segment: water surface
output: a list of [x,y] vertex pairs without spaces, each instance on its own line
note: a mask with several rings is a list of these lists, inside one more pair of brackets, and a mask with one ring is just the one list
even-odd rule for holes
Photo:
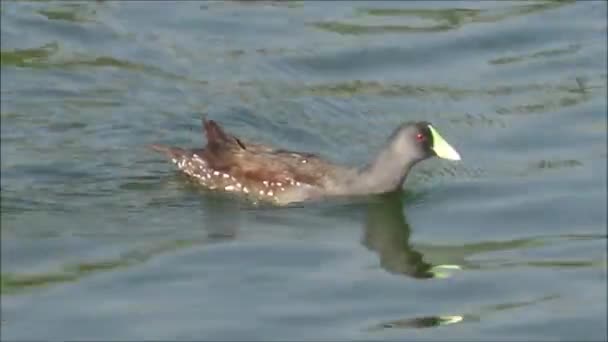
[[[1,1],[1,252],[2,338],[8,340],[54,339],[171,340],[606,340],[606,272],[607,4],[602,1],[475,1],[407,2],[236,1],[232,2]],[[172,166],[144,146],[153,142],[193,147],[202,144],[200,118],[205,113],[242,137],[316,153],[351,166],[366,161],[400,122],[421,119],[432,122],[463,155],[462,163],[430,159],[416,168],[401,193],[355,201],[333,201],[282,209],[255,206],[233,198],[203,191],[174,172]]]

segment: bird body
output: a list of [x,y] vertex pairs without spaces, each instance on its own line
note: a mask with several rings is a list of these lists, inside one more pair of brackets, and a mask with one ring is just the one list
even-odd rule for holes
[[[332,196],[361,195],[388,192],[396,189],[402,184],[410,169],[414,164],[433,155],[443,154],[445,158],[460,159],[459,154],[444,141],[428,123],[408,123],[403,125],[393,133],[386,146],[370,164],[362,168],[350,168],[332,163],[315,154],[290,151],[259,143],[247,142],[226,133],[215,121],[203,119],[203,126],[208,145],[201,149],[187,149],[151,144],[151,148],[166,155],[182,172],[197,180],[204,188],[240,194],[253,199],[281,205]],[[438,151],[433,150],[433,141],[442,143],[443,150]]]

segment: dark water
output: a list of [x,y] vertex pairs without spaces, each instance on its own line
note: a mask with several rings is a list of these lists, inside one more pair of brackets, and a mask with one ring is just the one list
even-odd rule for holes
[[[2,339],[33,339],[364,340],[607,340],[606,275],[607,4],[603,1],[295,2],[49,2],[1,1]],[[349,165],[365,161],[401,121],[420,119],[430,120],[463,155],[462,163],[434,160],[420,164],[408,180],[403,193],[352,202],[325,202],[298,208],[255,208],[244,202],[202,191],[172,171],[173,167],[143,146],[151,142],[193,146],[201,144],[200,117],[204,112],[245,138],[313,152]]]

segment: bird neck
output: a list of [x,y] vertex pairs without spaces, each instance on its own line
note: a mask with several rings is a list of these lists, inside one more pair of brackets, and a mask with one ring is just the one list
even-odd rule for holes
[[378,155],[369,163],[360,169],[354,170],[346,179],[347,184],[345,185],[346,195],[388,193],[400,189],[410,170],[416,162],[405,158],[394,151],[390,145],[382,149]]

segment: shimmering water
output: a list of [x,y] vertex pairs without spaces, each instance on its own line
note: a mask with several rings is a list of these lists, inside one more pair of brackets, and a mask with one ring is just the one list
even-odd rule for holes
[[[289,2],[275,1],[197,2],[123,1],[50,2],[1,1],[1,248],[2,339],[225,340],[606,340],[606,272],[607,5],[604,1]],[[350,202],[336,201],[285,209],[257,208],[229,197],[203,191],[175,173],[172,166],[144,146],[153,142],[195,147],[201,144],[200,119],[204,112],[244,138],[317,153],[344,164],[360,164],[375,152],[395,126],[403,121],[423,119],[432,122],[463,155],[462,163],[431,160],[418,166],[408,180],[403,193]]]

